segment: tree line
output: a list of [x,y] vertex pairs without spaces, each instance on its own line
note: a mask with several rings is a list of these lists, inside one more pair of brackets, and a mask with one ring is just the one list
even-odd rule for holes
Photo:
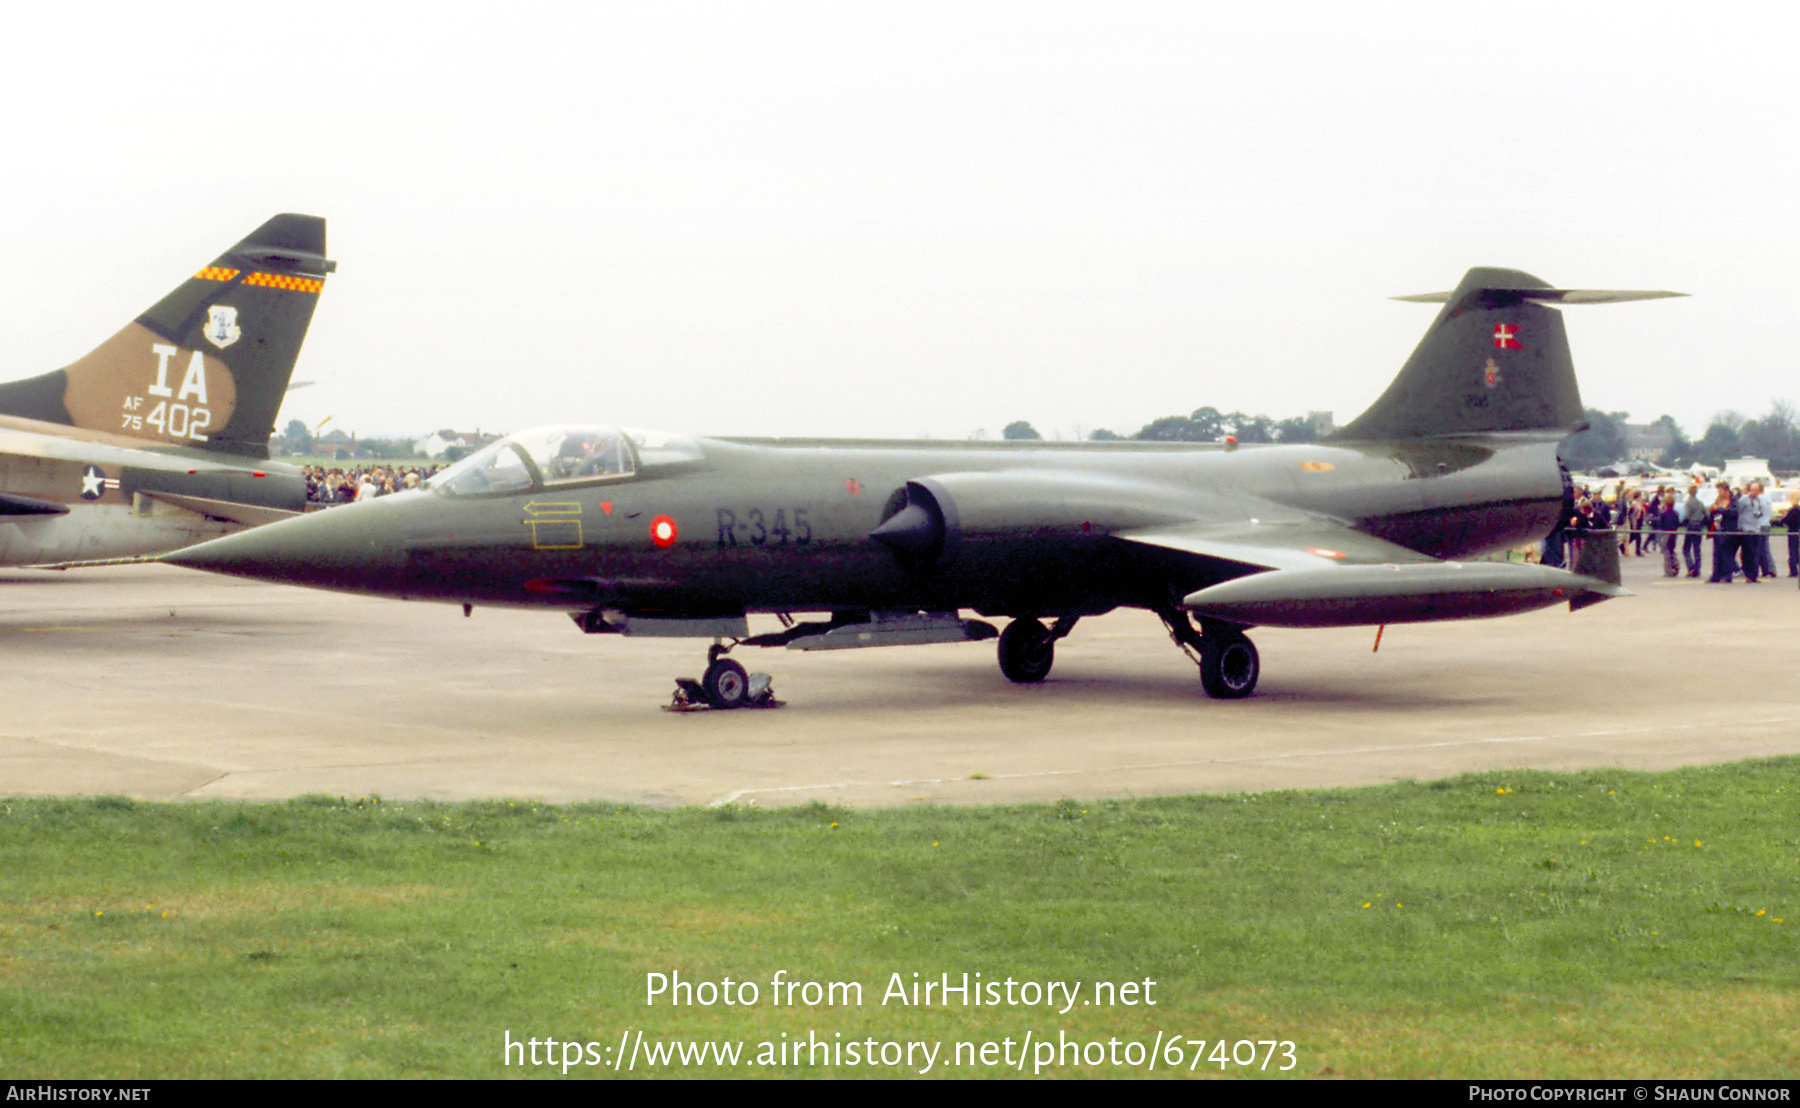
[[[1666,428],[1672,440],[1653,461],[1664,467],[1685,467],[1697,462],[1708,466],[1721,467],[1727,459],[1746,456],[1766,458],[1771,469],[1800,471],[1800,425],[1794,404],[1776,399],[1764,417],[1750,420],[1734,410],[1717,413],[1698,441],[1689,438],[1672,417],[1665,414],[1649,426]],[[1624,426],[1629,413],[1586,409],[1584,413],[1589,428],[1564,440],[1560,453],[1565,463],[1575,470],[1589,469],[1625,459],[1627,447]]]
[[[1773,469],[1800,471],[1800,414],[1792,403],[1776,399],[1765,416],[1752,420],[1735,411],[1718,412],[1698,441],[1690,438],[1672,416],[1663,415],[1649,426],[1666,428],[1670,442],[1653,461],[1664,467],[1686,467],[1696,462],[1717,468],[1730,458],[1748,456],[1766,458]],[[1155,419],[1126,437],[1103,427],[1086,436],[1091,441],[1221,442],[1229,436],[1241,443],[1297,444],[1317,441],[1331,428],[1301,416],[1276,421],[1269,416],[1202,407],[1185,416],[1171,415]],[[1560,456],[1572,469],[1585,470],[1627,459],[1626,425],[1630,413],[1584,409],[1588,429],[1569,436],[1561,446]],[[1006,426],[1001,434],[1008,440],[1037,440],[1043,437],[1028,421],[1018,420]]]
[[[1187,416],[1172,415],[1153,420],[1128,437],[1104,428],[1094,430],[1087,436],[1090,441],[1220,442],[1229,436],[1241,443],[1271,443],[1296,444],[1318,441],[1323,432],[1317,423],[1307,417],[1295,417],[1278,421],[1261,414],[1251,415],[1238,411],[1224,413],[1213,407],[1201,407]],[[1008,440],[1035,440],[1043,438],[1028,421],[1019,420],[1007,425],[1001,433]]]

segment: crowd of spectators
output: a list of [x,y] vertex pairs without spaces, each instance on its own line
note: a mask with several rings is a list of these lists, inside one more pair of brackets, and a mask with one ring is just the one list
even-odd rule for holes
[[1622,553],[1642,557],[1646,550],[1662,553],[1666,577],[1685,576],[1699,578],[1705,541],[1711,539],[1713,568],[1707,583],[1730,583],[1741,576],[1747,584],[1778,575],[1771,542],[1774,527],[1786,528],[1788,577],[1800,577],[1800,490],[1789,491],[1783,504],[1776,504],[1761,482],[1753,481],[1740,488],[1720,480],[1715,486],[1689,485],[1684,493],[1664,485],[1652,490],[1626,488],[1622,482],[1608,495],[1580,484],[1574,487],[1572,513],[1544,542],[1542,559],[1546,564],[1564,565],[1574,556],[1570,545],[1589,532],[1611,529]]
[[307,465],[304,470],[307,486],[307,498],[310,505],[329,506],[377,497],[416,488],[436,473],[440,467],[435,465],[413,466],[390,466],[377,464],[346,469]]

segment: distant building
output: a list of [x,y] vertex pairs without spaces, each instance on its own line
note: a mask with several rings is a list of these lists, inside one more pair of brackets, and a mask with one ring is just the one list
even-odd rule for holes
[[270,444],[272,453],[292,455],[310,453],[313,445],[306,436],[291,435],[284,431],[272,437]]
[[1323,437],[1333,432],[1336,428],[1332,411],[1314,411],[1307,413],[1305,421],[1318,436]]
[[354,455],[356,443],[355,436],[340,429],[336,429],[319,436],[315,436],[314,443],[315,453],[329,457],[348,458]]
[[1620,428],[1626,459],[1655,463],[1674,443],[1674,436],[1667,424],[1659,423],[1646,425],[1623,423]]
[[460,448],[466,455],[503,437],[497,434],[484,434],[480,431],[466,432],[457,432],[450,430],[442,430],[415,442],[414,449],[417,454],[432,458],[443,458],[451,448]]
[[432,458],[442,457],[450,447],[467,447],[463,437],[454,432],[441,431],[414,442],[415,453]]

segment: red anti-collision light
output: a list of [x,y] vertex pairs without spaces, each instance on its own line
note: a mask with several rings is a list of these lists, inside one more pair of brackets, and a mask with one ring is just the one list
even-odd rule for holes
[[668,548],[676,542],[678,535],[678,530],[674,521],[666,515],[660,515],[651,520],[650,533],[653,544],[659,548]]

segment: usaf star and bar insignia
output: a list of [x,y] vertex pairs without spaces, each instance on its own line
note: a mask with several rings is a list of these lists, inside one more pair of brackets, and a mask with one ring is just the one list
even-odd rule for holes
[[120,486],[119,478],[110,478],[97,466],[90,464],[84,467],[81,480],[81,498],[89,501],[98,500],[106,491],[117,491]]

